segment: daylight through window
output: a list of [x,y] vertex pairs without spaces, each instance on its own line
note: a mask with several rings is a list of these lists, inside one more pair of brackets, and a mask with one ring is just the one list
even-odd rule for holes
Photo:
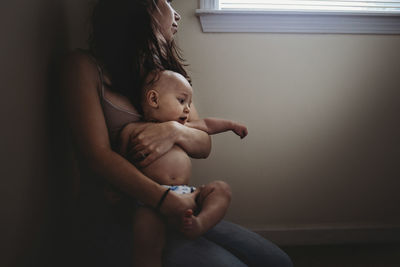
[[343,0],[339,1],[333,0],[262,0],[250,0],[246,1],[240,0],[220,0],[218,5],[220,10],[257,10],[286,11],[323,11],[327,12],[331,11],[350,12],[357,12],[391,13],[400,13],[400,0],[366,0],[362,1],[352,0]]

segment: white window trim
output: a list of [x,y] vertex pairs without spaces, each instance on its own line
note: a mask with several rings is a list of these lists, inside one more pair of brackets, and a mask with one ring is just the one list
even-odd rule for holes
[[368,12],[344,12],[312,11],[269,11],[235,10],[218,10],[218,0],[200,0],[200,9],[195,10],[198,17],[199,16],[203,32],[257,32],[280,33],[334,33],[357,34],[400,34],[400,13]]

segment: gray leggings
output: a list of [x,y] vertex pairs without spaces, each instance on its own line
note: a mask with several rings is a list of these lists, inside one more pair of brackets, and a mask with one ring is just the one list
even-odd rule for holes
[[202,237],[194,241],[185,240],[180,234],[170,234],[167,239],[164,258],[163,262],[164,266],[171,267],[189,266],[194,267],[206,266],[223,267],[266,266],[287,267],[292,266],[291,260],[280,248],[251,231],[232,223],[226,221],[222,221]]
[[[255,233],[235,224],[226,221],[222,221],[200,238],[193,240],[188,240],[178,233],[173,231],[168,233],[163,258],[163,267],[178,267],[182,266],[199,267],[209,266],[214,267],[264,266],[269,267],[292,267],[291,259],[277,246]],[[132,267],[133,235],[132,218],[127,207],[116,208],[105,205],[98,205],[96,198],[90,197],[88,201],[83,202],[80,206],[80,213],[78,214],[73,237],[74,241],[72,248],[76,249],[75,257],[70,258],[71,262],[70,266],[123,267]]]
[[[163,262],[163,266],[168,267],[178,267],[182,266],[199,267],[209,266],[214,267],[235,267],[252,266],[275,267],[292,267],[291,259],[279,248],[275,245],[257,234],[235,224],[226,221],[222,221],[202,237],[195,240],[188,240],[177,233],[169,233],[167,237],[167,242],[164,251]],[[88,225],[86,232],[81,236],[76,244],[79,249],[77,256],[72,266],[120,267],[132,267],[132,225],[128,224],[112,223],[101,224],[97,223]],[[84,235],[85,239],[81,239]]]

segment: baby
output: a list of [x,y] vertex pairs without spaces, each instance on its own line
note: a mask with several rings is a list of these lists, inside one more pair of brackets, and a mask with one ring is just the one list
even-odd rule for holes
[[[246,127],[233,121],[215,118],[208,118],[194,121],[190,120],[190,111],[192,99],[192,89],[188,81],[180,74],[170,71],[159,72],[157,78],[143,89],[141,105],[143,112],[143,121],[156,122],[176,121],[188,127],[196,128],[210,134],[214,134],[231,130],[242,138],[248,134]],[[134,252],[135,262],[152,266],[161,266],[161,258],[164,241],[164,223],[158,214],[153,210],[145,206],[141,206],[135,211],[134,226]],[[204,186],[200,190],[210,190],[204,199],[198,200],[199,211],[188,210],[182,215],[181,232],[187,237],[192,239],[200,236],[217,224],[225,214],[230,202],[230,194],[220,194],[221,191],[213,190],[213,187],[220,185],[228,187],[224,182],[215,182]],[[169,152],[141,170],[144,174],[158,183],[170,188],[170,193],[186,194],[194,192],[196,188],[187,186],[191,173],[191,160],[185,151],[176,144]],[[151,262],[146,254],[152,256]],[[141,257],[143,261],[137,259]]]

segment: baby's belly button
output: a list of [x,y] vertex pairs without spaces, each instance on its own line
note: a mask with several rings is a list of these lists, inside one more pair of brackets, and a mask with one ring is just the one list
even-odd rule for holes
[[186,184],[188,183],[188,179],[184,177],[171,177],[169,178],[170,184],[171,185],[179,185]]

